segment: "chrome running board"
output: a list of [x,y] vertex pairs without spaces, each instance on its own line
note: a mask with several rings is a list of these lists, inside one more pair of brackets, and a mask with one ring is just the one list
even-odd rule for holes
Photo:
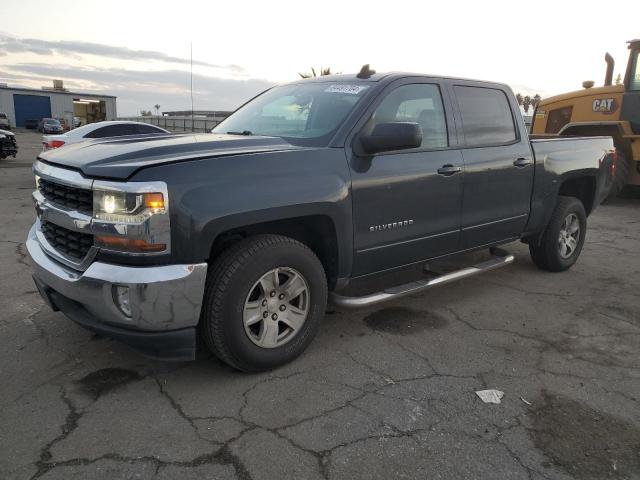
[[358,297],[348,297],[333,293],[330,294],[330,302],[336,306],[347,309],[353,309],[372,306],[372,305],[428,290],[435,287],[473,276],[477,274],[492,270],[511,264],[514,260],[514,256],[506,251],[496,248],[492,250],[493,258],[466,268],[440,275],[434,278],[415,281],[402,285],[389,288],[379,292],[364,296]]

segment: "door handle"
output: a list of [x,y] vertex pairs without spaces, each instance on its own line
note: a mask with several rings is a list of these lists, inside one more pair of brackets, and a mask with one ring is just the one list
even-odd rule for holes
[[450,176],[455,174],[461,171],[462,169],[461,167],[450,165],[449,164],[443,166],[437,170],[437,173],[444,176]]
[[533,162],[529,159],[525,158],[517,158],[513,163],[513,165],[519,168],[522,168],[527,166],[531,164]]

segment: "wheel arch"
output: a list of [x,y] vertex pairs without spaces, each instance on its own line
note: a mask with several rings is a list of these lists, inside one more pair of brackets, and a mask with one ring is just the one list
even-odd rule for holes
[[242,239],[261,234],[272,234],[281,235],[292,238],[306,245],[314,252],[321,262],[325,270],[330,290],[335,288],[338,278],[342,276],[346,266],[348,246],[340,242],[340,231],[331,215],[324,213],[315,213],[313,214],[272,218],[254,219],[254,221],[239,218],[225,222],[224,228],[215,228],[210,235],[211,240],[207,261],[212,262],[225,250]]
[[587,217],[590,214],[594,207],[596,199],[597,184],[595,176],[586,175],[584,176],[570,177],[565,179],[560,185],[558,191],[558,196],[568,196],[578,198],[583,204]]
[[526,234],[522,237],[522,241],[527,244],[538,245],[547,227],[558,202],[561,197],[572,197],[580,200],[585,210],[586,215],[589,216],[596,206],[598,201],[597,197],[598,185],[595,174],[588,174],[584,172],[578,173],[571,172],[562,176],[558,179],[557,190],[554,190],[547,198],[543,204],[539,205],[545,212],[544,216],[540,218],[534,231]]

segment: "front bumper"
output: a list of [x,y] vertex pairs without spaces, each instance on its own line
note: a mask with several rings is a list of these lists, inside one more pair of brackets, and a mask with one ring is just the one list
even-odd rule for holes
[[[94,262],[83,273],[67,267],[49,257],[39,245],[35,224],[30,230],[26,245],[29,254],[33,260],[34,278],[40,292],[48,303],[84,327],[117,339],[154,357],[179,360],[188,360],[195,358],[195,329],[199,320],[207,269],[207,263],[145,267],[134,267]],[[114,290],[116,286],[129,288],[131,316],[125,315],[118,307],[115,299]]]

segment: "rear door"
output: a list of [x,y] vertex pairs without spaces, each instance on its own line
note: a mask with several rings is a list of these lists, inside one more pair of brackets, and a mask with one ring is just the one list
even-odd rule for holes
[[518,237],[523,231],[528,219],[533,181],[533,156],[518,108],[510,91],[478,82],[455,81],[452,89],[458,109],[457,115],[461,136],[461,150],[465,167],[460,249],[466,249]]
[[390,84],[374,103],[356,128],[362,132],[378,123],[397,122],[418,122],[423,129],[423,143],[418,149],[386,152],[368,156],[352,155],[351,160],[355,254],[354,277],[416,262],[455,251],[458,247],[461,208],[463,167],[461,154],[457,148],[455,130],[450,134],[453,123],[452,108],[446,90],[440,82],[417,77]]

